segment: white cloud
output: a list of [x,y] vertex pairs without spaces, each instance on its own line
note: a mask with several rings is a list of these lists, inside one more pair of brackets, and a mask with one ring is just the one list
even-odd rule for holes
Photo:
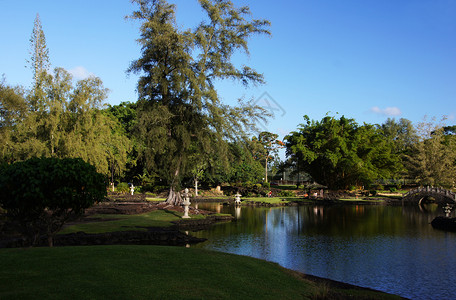
[[85,79],[91,76],[94,76],[94,74],[88,71],[88,70],[81,66],[77,66],[69,71],[69,72],[76,80],[80,80]]
[[370,111],[377,114],[388,116],[398,116],[402,114],[401,110],[399,108],[395,107],[388,107],[384,109],[382,109],[376,106],[375,106],[371,108]]

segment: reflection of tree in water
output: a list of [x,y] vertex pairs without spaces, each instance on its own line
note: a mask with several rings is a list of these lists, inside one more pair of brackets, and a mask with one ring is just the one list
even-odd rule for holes
[[[251,207],[242,207],[241,212],[238,219],[228,224],[221,224],[213,226],[203,234],[207,238],[243,234],[261,234],[265,232],[269,234],[293,234],[315,236],[319,235],[336,236],[351,236],[404,235],[410,227],[422,227],[421,234],[434,230],[429,224],[435,216],[441,214],[441,209],[428,205],[428,209],[423,212],[418,205],[408,206],[351,205],[341,205],[323,206],[307,205],[302,206],[265,208]],[[236,216],[235,206],[221,206],[221,213],[229,213]],[[200,208],[204,209],[200,203]]]
[[[271,209],[268,208],[241,207],[241,213],[236,213],[236,209],[233,204],[224,206],[220,203],[210,204],[204,203],[200,203],[198,208],[216,211],[219,207],[221,213],[228,213],[234,216],[240,215],[240,218],[228,223],[216,224],[204,232],[204,237],[210,239],[210,237],[226,236],[247,233],[251,234],[254,233],[260,233],[264,231],[267,220],[267,212]],[[201,233],[196,233],[195,236],[202,236]]]
[[348,235],[360,236],[385,235],[400,235],[405,233],[406,228],[415,227],[429,227],[428,230],[432,230],[431,226],[427,226],[434,217],[436,213],[432,212],[423,213],[418,206],[391,207],[391,206],[346,205],[344,206],[329,206],[320,208],[316,210],[315,207],[303,207],[303,212],[305,223],[302,229],[301,233],[309,234],[313,235],[318,234],[347,236]]

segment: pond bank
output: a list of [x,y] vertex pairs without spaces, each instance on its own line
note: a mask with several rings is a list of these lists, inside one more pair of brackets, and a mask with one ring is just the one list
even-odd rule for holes
[[[54,246],[102,245],[158,245],[181,246],[202,242],[207,239],[196,238],[189,234],[181,231],[191,231],[201,230],[219,222],[231,221],[234,217],[230,215],[215,214],[209,211],[192,209],[190,213],[191,219],[181,219],[183,208],[179,207],[167,207],[160,203],[134,202],[107,202],[98,204],[87,210],[85,215],[79,219],[65,225],[63,230],[54,237]],[[29,243],[27,239],[10,230],[9,234],[0,234],[0,248],[7,248],[28,247]],[[35,246],[47,246],[47,237],[41,236]]]

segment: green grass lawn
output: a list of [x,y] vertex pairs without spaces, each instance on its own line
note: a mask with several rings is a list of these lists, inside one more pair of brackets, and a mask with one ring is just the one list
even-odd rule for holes
[[[98,219],[106,219],[106,221],[97,221],[67,226],[61,231],[58,233],[65,234],[82,231],[86,233],[99,233],[134,230],[147,230],[143,227],[168,227],[173,225],[172,221],[176,221],[181,220],[182,214],[174,211],[161,210],[157,210],[148,213],[135,215],[106,214],[100,215],[94,215],[87,219],[89,222],[91,218],[95,220]],[[204,218],[204,215],[191,215],[191,219],[197,219]]]
[[150,196],[146,196],[146,201],[155,202],[159,202],[166,201],[166,198],[159,198]]
[[295,273],[280,267],[276,264],[248,257],[190,248],[153,246],[81,246],[75,247],[0,249],[0,299],[345,299],[351,296],[357,299],[400,299],[394,296],[370,291],[348,289],[344,290],[337,290],[299,278]]

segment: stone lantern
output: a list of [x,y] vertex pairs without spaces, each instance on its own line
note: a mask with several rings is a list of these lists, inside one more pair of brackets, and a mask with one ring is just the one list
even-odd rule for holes
[[449,204],[447,204],[444,208],[445,213],[447,218],[449,218],[451,214],[451,212],[453,208],[453,206]]
[[241,197],[242,195],[238,193],[235,195],[235,205],[237,206],[241,205]]
[[182,204],[184,207],[184,214],[182,218],[190,218],[190,216],[188,215],[190,203],[189,193],[188,188],[185,188],[183,195],[184,200]]

